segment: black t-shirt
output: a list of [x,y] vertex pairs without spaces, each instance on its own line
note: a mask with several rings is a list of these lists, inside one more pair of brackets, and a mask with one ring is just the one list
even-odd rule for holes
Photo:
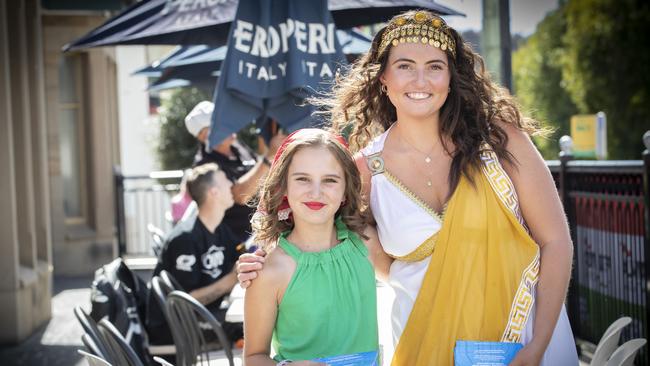
[[[222,224],[217,227],[214,233],[210,233],[198,217],[194,220],[189,220],[179,223],[172,231],[159,256],[153,275],[157,275],[163,270],[168,271],[188,293],[196,289],[210,285],[232,271],[238,256],[236,248],[240,242],[228,227]],[[147,326],[151,328],[164,325],[165,321],[162,313],[155,298],[150,294],[147,306]],[[217,312],[223,299],[222,297],[205,306],[214,314]]]
[[[205,145],[201,144],[195,158],[194,167],[208,163],[216,163],[224,172],[229,180],[234,183],[242,176],[252,169],[257,163],[256,155],[248,148],[243,144],[235,140],[231,146],[232,156],[227,156],[213,150],[206,152]],[[223,222],[231,228],[240,241],[245,241],[250,235],[251,231],[250,220],[255,209],[253,208],[235,203],[231,208],[226,211]]]

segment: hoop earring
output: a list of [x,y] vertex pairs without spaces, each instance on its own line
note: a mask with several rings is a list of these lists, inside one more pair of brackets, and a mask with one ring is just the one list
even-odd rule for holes
[[380,90],[382,92],[380,93],[387,94],[387,86],[385,84],[381,84]]

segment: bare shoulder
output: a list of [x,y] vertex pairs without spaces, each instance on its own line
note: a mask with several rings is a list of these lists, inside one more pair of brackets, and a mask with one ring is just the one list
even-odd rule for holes
[[511,175],[518,175],[522,173],[521,170],[532,172],[537,172],[541,167],[544,171],[546,167],[544,160],[528,134],[524,131],[509,123],[498,123],[499,127],[506,133],[508,140],[506,147],[507,151],[516,159],[511,163],[503,162],[504,169]]
[[363,197],[368,197],[370,191],[371,177],[371,173],[368,167],[366,157],[361,153],[359,152],[355,154],[354,159],[361,176],[363,193]]
[[283,292],[284,289],[289,282],[296,268],[296,263],[282,248],[278,247],[269,253],[266,257],[263,268],[258,273],[258,277],[252,282],[251,289],[255,287],[260,288],[272,288],[278,291]]

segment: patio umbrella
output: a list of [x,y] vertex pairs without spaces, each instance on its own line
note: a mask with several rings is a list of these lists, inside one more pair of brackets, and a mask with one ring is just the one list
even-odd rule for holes
[[303,105],[304,99],[317,90],[327,87],[324,81],[332,79],[339,64],[345,61],[335,30],[326,0],[315,1],[271,0],[240,0],[236,18],[231,31],[226,58],[223,63],[216,93],[209,138],[209,144],[211,148],[219,144],[224,138],[264,116],[273,119],[286,131],[315,125],[316,121],[312,117],[312,108]]
[[[138,69],[131,74],[159,78],[149,86],[148,90],[160,90],[160,87],[167,88],[182,86],[188,86],[200,83],[202,88],[209,90],[213,90],[223,61],[227,50],[227,46],[215,47],[202,46],[179,46],[167,55],[149,65]],[[364,34],[354,30],[337,30],[336,33],[343,52],[349,60],[360,54],[365,53],[370,47],[372,39]],[[183,82],[169,83],[169,81],[182,78]],[[210,88],[205,86],[210,84]]]
[[[64,51],[100,46],[137,44],[141,45],[160,44],[169,44],[186,45],[195,44],[224,45],[228,36],[230,25],[235,16],[238,0],[143,0],[128,8],[89,33],[65,46]],[[431,1],[423,0],[328,0],[328,6],[337,28],[344,29],[387,21],[391,17],[405,10],[417,8],[428,9],[441,15],[464,15],[454,10]],[[257,4],[262,6],[262,0]]]

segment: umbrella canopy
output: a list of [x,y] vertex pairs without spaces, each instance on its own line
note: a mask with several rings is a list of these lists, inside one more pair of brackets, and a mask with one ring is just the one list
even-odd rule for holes
[[211,148],[219,144],[224,138],[263,117],[274,119],[284,130],[289,131],[308,126],[313,126],[316,122],[312,116],[312,108],[304,105],[304,99],[314,91],[326,87],[324,81],[333,78],[338,65],[345,62],[332,19],[325,0],[315,1],[271,0],[240,0],[237,14],[228,43],[228,52],[222,66],[217,88],[208,144]]
[[[213,92],[222,62],[226,58],[227,46],[215,47],[209,47],[203,46],[180,46],[165,57],[135,71],[134,75],[158,77],[156,81],[149,86],[148,90],[159,90],[178,87],[184,87],[194,85],[211,92]],[[336,34],[345,56],[352,56],[361,54],[367,51],[370,47],[372,39],[356,30],[337,30]]]
[[[227,39],[231,23],[235,16],[238,0],[143,0],[128,8],[84,36],[63,47],[64,51],[98,46],[140,44],[171,44],[186,45],[195,44],[224,45]],[[431,1],[423,0],[328,0],[328,7],[338,28],[344,29],[387,21],[391,17],[405,10],[417,8],[428,9],[441,15],[464,15],[454,10]]]

